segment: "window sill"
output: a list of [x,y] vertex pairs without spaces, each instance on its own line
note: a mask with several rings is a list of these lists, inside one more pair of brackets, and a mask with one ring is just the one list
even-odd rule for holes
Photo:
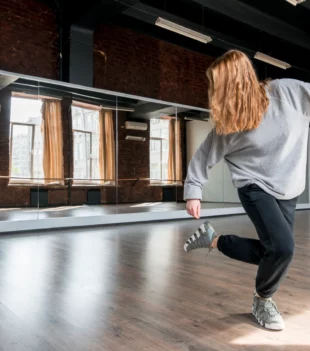
[[47,188],[51,187],[56,188],[65,188],[66,186],[62,184],[56,183],[45,184],[43,183],[9,183],[8,186],[11,187],[32,187]]
[[179,187],[183,187],[183,184],[181,183],[168,183],[170,184],[164,183],[150,183],[149,186],[152,187],[174,187],[178,186]]
[[116,185],[114,184],[99,184],[83,183],[76,183],[78,184],[74,184],[73,183],[72,188],[87,188],[91,187],[93,188],[110,187],[116,187]]

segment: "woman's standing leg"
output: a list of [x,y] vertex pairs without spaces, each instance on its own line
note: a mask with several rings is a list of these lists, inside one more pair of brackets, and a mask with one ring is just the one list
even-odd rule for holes
[[256,280],[256,290],[257,294],[254,298],[253,309],[253,314],[259,323],[263,326],[269,329],[282,330],[285,326],[284,322],[275,304],[271,298],[278,288],[282,280],[285,276],[293,257],[294,249],[294,236],[293,232],[295,211],[297,202],[297,198],[285,201],[280,201],[271,196],[255,185],[252,185],[239,190],[239,196],[242,204],[248,215],[256,228],[259,238],[259,242],[254,240],[241,238],[234,236],[220,236],[218,243],[218,249],[228,256],[237,259],[247,262],[244,258],[251,257],[253,264],[256,259],[259,265]]
[[293,227],[294,217],[297,199],[285,201],[278,201],[272,196],[266,193],[255,184],[239,191],[240,200],[251,220],[255,226],[261,243],[264,249],[264,254],[260,261],[256,281],[256,290],[259,295],[264,298],[269,298],[275,293],[285,275],[292,260],[295,246],[294,241]]

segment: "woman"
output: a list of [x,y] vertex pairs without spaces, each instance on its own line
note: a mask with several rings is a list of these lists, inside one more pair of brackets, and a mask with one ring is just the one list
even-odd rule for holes
[[208,170],[224,158],[230,169],[234,185],[237,189],[242,205],[256,228],[259,240],[243,238],[233,235],[218,235],[207,221],[185,243],[184,248],[187,252],[200,247],[215,248],[231,258],[245,262],[258,265],[258,269],[252,311],[257,321],[267,329],[282,330],[285,326],[283,319],[272,299],[287,271],[292,260],[294,251],[294,237],[293,232],[295,211],[298,196],[303,192],[305,185],[310,106],[310,85],[299,81],[286,79],[260,83],[250,61],[246,55],[238,51],[230,51],[214,62],[207,72],[209,83],[209,101],[214,128],[196,152],[189,165],[184,192],[188,213],[196,218],[200,218],[200,211],[203,185],[208,179]]

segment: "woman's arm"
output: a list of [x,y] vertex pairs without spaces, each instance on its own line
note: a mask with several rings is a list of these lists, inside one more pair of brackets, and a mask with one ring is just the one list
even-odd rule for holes
[[228,147],[225,136],[220,136],[216,134],[214,128],[208,135],[207,137],[197,150],[194,155],[189,165],[184,187],[184,200],[188,200],[192,199],[201,200],[202,198],[202,192],[203,184],[207,182],[209,178],[208,175],[208,171],[216,164],[226,155]]
[[[282,98],[284,97],[289,105],[291,105],[295,110],[299,112],[306,117],[310,117],[310,84],[299,80],[291,79],[281,79],[278,80],[280,89],[281,95],[276,97]],[[274,93],[277,94],[277,92]]]

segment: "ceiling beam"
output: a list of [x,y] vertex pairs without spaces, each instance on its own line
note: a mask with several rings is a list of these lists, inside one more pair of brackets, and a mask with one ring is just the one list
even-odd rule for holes
[[241,22],[279,38],[290,42],[303,48],[310,49],[310,36],[303,31],[281,20],[239,1],[235,0],[193,0],[197,3],[205,7]]

